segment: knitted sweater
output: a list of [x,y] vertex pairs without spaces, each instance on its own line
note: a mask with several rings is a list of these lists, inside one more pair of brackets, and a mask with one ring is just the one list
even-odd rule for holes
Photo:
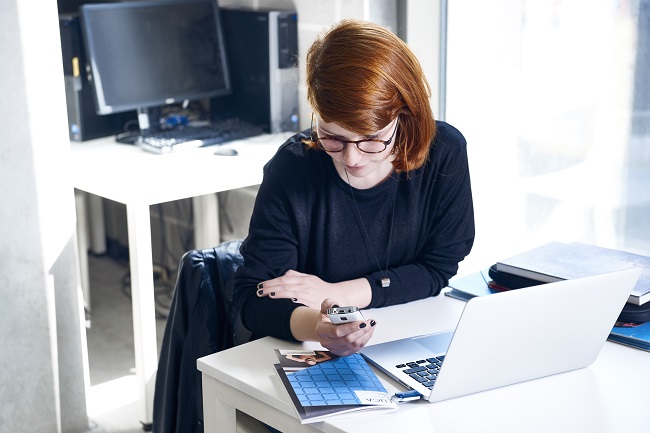
[[[399,173],[371,189],[352,189],[338,174],[329,155],[322,151],[309,149],[300,141],[308,131],[296,134],[283,144],[265,168],[265,174],[256,199],[248,236],[241,248],[245,263],[237,270],[235,284],[235,303],[240,309],[243,324],[257,337],[270,335],[287,340],[294,340],[289,327],[291,312],[300,305],[288,300],[256,296],[258,282],[281,276],[289,269],[315,275],[330,283],[366,277],[371,286],[372,298],[369,308],[393,305],[437,295],[458,269],[458,264],[470,252],[475,236],[473,207],[465,139],[461,133],[450,125],[438,120],[437,133],[431,145],[429,160],[420,168],[407,174]],[[380,280],[385,276],[390,277],[390,287],[382,287]]]

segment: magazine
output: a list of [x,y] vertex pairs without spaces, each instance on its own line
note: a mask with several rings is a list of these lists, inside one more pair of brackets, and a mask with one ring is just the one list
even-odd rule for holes
[[393,402],[390,395],[361,355],[357,354],[341,357],[324,350],[287,350],[275,349],[279,362],[274,365],[276,373],[283,384],[295,408],[302,424],[343,417],[348,417],[363,411],[371,411],[376,414],[391,412],[397,410],[397,404]]

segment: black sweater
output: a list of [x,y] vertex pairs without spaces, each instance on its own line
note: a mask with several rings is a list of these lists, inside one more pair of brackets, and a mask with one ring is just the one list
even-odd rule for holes
[[[239,308],[244,325],[256,336],[273,336],[287,340],[294,340],[289,327],[291,312],[300,305],[284,299],[259,298],[255,293],[259,282],[280,276],[290,269],[315,275],[330,283],[365,277],[371,284],[372,298],[369,308],[398,304],[437,295],[458,269],[458,264],[470,252],[475,236],[473,207],[465,139],[457,129],[438,120],[436,136],[431,147],[429,160],[420,168],[409,173],[394,174],[390,179],[372,188],[364,190],[353,189],[368,236],[364,232],[349,186],[337,173],[330,156],[319,150],[310,150],[300,141],[307,131],[297,134],[284,143],[265,168],[265,174],[256,199],[248,236],[241,248],[245,263],[236,271],[235,301]],[[390,286],[384,289],[379,282],[385,273],[387,260]],[[368,245],[368,237],[376,256]],[[393,218],[393,196],[395,205]]]

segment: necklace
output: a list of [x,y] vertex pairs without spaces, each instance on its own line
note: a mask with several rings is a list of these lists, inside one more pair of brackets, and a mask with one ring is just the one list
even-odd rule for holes
[[361,214],[349,177],[347,170],[345,170],[346,178],[357,212],[361,226],[363,232],[369,248],[371,251],[379,268],[383,275],[383,277],[380,281],[381,287],[385,288],[390,286],[391,282],[387,274],[388,270],[391,247],[393,226],[395,210],[397,187],[397,183],[394,189],[392,212],[390,224],[387,255],[386,264],[386,270],[382,269],[377,255],[372,245]]

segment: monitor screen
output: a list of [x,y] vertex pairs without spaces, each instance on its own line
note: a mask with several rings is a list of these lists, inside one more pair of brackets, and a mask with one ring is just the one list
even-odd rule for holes
[[219,13],[216,0],[158,0],[93,4],[81,5],[80,13],[87,58],[87,71],[95,94],[98,115],[157,106],[230,94],[230,83]]

